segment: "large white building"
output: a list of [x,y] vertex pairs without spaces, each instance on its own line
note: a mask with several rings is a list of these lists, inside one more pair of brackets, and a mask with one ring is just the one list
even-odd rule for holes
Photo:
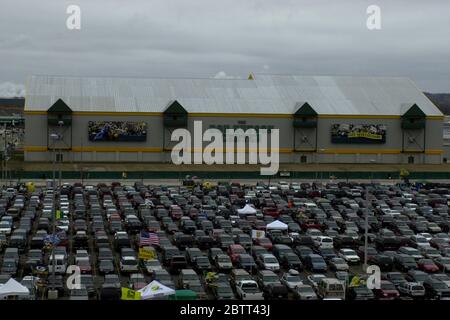
[[[443,159],[443,113],[407,78],[397,78],[267,75],[256,75],[253,80],[233,79],[135,79],[113,78],[84,78],[53,76],[33,76],[28,79],[25,112],[26,129],[24,150],[26,161],[49,161],[53,150],[57,151],[63,161],[116,162],[170,162],[170,151],[174,143],[170,141],[172,130],[182,127],[192,130],[194,120],[202,120],[204,129],[213,127],[222,130],[230,128],[280,129],[280,162],[303,163],[419,163],[440,164]],[[56,135],[63,139],[50,138]],[[101,133],[102,128],[109,132]]]

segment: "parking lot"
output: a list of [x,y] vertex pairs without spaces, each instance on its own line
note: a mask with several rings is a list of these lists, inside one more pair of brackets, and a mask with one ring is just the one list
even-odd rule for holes
[[[140,290],[154,279],[175,290],[188,289],[196,293],[198,299],[406,299],[450,299],[450,259],[449,216],[450,184],[419,184],[415,185],[344,182],[268,182],[240,183],[195,181],[189,179],[174,185],[138,182],[89,183],[65,182],[59,187],[26,185],[4,186],[0,199],[0,285],[12,277],[28,287],[31,293],[21,299],[120,299],[122,287]],[[368,265],[377,265],[381,271],[381,288],[368,289],[364,261],[366,255]],[[81,287],[70,287],[70,265],[76,265],[81,273]],[[52,296],[52,288],[58,291],[57,297]],[[365,251],[366,229],[368,246]],[[57,221],[53,233],[53,218]]]

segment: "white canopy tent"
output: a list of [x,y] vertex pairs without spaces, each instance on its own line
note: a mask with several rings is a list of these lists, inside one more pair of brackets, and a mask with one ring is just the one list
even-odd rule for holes
[[138,291],[141,292],[141,300],[157,299],[158,298],[169,296],[175,294],[175,290],[168,287],[155,280],[154,280],[146,286]]
[[0,299],[4,299],[8,297],[9,296],[25,296],[30,294],[30,293],[29,289],[18,282],[12,278],[10,278],[5,284],[0,287]]
[[247,204],[242,208],[237,210],[238,214],[256,214],[257,210],[248,204]]
[[288,225],[278,220],[276,220],[266,225],[266,230],[286,230],[288,229]]

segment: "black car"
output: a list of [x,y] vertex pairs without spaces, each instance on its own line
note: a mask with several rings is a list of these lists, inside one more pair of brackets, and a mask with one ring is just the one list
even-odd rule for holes
[[368,289],[367,286],[351,286],[353,287],[348,287],[346,297],[350,300],[374,300],[375,296],[372,290]]
[[373,265],[377,265],[380,269],[382,271],[391,271],[393,268],[393,263],[394,265],[393,259],[392,257],[382,254],[377,254],[368,258],[368,263]]
[[255,262],[252,256],[248,254],[240,254],[238,258],[237,259],[237,268],[240,268],[245,270],[251,273],[255,273],[257,271],[257,267]]
[[13,277],[16,276],[18,269],[18,267],[16,261],[13,259],[4,259],[0,270],[1,274],[7,274],[13,276]]
[[417,264],[415,259],[411,256],[407,254],[399,254],[394,257],[394,267],[403,272],[408,272],[409,270],[413,270],[417,269]]
[[211,292],[215,300],[234,300],[235,298],[234,294],[232,289],[228,283],[222,283],[222,282],[210,287],[211,288]]
[[208,257],[202,255],[202,256],[195,257],[193,260],[193,268],[199,272],[202,272],[211,270],[212,268],[211,264],[208,258]]
[[423,285],[425,289],[425,296],[430,299],[449,299],[450,297],[450,290],[446,284],[442,281],[436,279],[430,278],[429,278],[423,282]]
[[303,265],[300,259],[296,254],[292,253],[287,253],[281,256],[280,264],[287,270],[291,269],[294,269],[299,271],[303,271]]
[[288,288],[285,286],[281,284],[274,283],[270,283],[263,288],[263,293],[264,299],[269,300],[283,299],[287,299],[288,297]]
[[99,273],[102,274],[108,274],[113,273],[115,272],[115,268],[112,260],[108,260],[108,259],[106,260],[100,260],[98,265]]

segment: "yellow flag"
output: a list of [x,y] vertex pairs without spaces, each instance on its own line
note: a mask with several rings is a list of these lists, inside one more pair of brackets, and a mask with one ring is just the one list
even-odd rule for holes
[[138,258],[144,260],[152,260],[157,259],[157,257],[155,251],[148,250],[145,248],[139,248],[139,254]]
[[121,300],[141,300],[141,293],[137,291],[122,287],[121,290],[122,293]]
[[350,282],[350,287],[359,286],[360,282],[360,278],[358,276],[354,276],[352,279],[351,284]]

